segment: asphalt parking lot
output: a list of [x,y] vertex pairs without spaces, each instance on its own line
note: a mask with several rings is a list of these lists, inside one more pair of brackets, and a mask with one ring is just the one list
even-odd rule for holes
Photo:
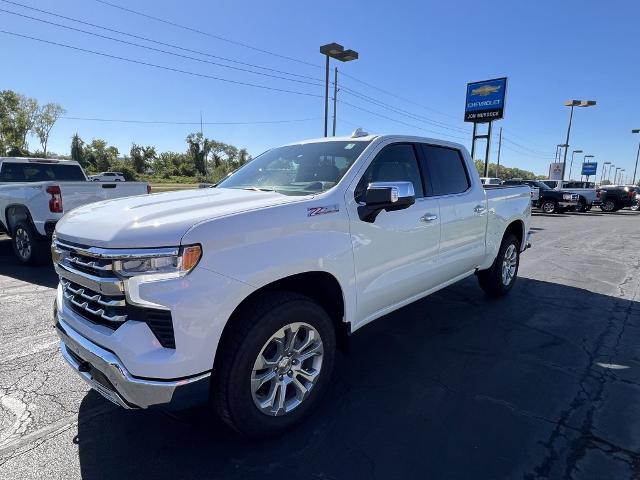
[[626,211],[605,215],[595,211],[587,214],[533,215],[533,248],[523,255],[518,282],[508,297],[494,302],[485,298],[472,277],[369,325],[353,336],[350,351],[338,361],[333,386],[319,409],[308,423],[280,438],[251,443],[237,438],[204,409],[175,414],[120,410],[92,392],[62,363],[50,317],[57,279],[51,267],[23,268],[14,260],[9,239],[0,236],[0,479],[84,478],[258,478],[262,479],[443,478],[452,479],[555,478],[640,478],[640,213]]

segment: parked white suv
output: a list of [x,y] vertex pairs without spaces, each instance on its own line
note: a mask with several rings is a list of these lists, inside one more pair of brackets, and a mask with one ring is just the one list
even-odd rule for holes
[[93,181],[116,182],[120,182],[120,181],[124,182],[125,180],[124,174],[120,172],[103,172],[90,176],[89,179]]
[[227,423],[244,435],[257,436],[280,432],[302,419],[313,408],[330,381],[336,350],[347,336],[373,320],[475,273],[481,286],[491,297],[507,294],[516,280],[520,253],[527,247],[531,210],[529,186],[483,188],[469,154],[461,145],[432,139],[395,135],[376,136],[358,133],[353,136],[311,140],[268,150],[221,182],[216,188],[164,193],[99,203],[72,211],[58,223],[52,247],[60,280],[54,316],[64,358],[96,391],[125,408],[146,408],[157,404],[177,408],[208,400]]

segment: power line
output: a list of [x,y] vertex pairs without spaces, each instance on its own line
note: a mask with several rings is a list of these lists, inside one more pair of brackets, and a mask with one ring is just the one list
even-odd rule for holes
[[394,112],[431,125],[436,127],[461,133],[469,133],[471,132],[460,127],[451,126],[411,112],[394,106],[376,99],[377,98],[362,94],[349,88],[341,86],[340,89],[346,93],[383,108]]
[[458,117],[452,115],[427,106],[414,101],[405,97],[398,95],[394,93],[371,84],[360,79],[350,74],[345,73],[341,72],[342,75],[352,79],[370,88],[395,98],[403,101],[420,107],[432,112],[458,120]]
[[150,120],[122,119],[116,119],[87,117],[63,116],[62,119],[80,121],[110,122],[117,123],[140,124],[156,124],[179,125],[243,125],[266,124],[278,124],[314,121],[324,117],[317,117],[297,119],[291,119],[264,121],[252,121],[236,122],[226,121],[204,122],[197,121],[197,122],[172,121]]
[[[350,103],[343,100],[338,100],[339,103],[343,104],[356,109],[363,111],[372,115],[392,121],[401,124],[424,131],[429,133],[433,133],[439,135],[443,135],[443,133],[431,130],[406,122],[367,109]],[[452,138],[464,141],[468,139],[448,134],[444,134]]]
[[221,60],[231,63],[242,65],[282,74],[321,82],[321,80],[315,77],[288,72],[272,68],[232,59],[209,53],[184,47],[178,45],[160,41],[147,37],[126,32],[85,21],[75,18],[62,15],[49,11],[41,9],[10,0],[0,0],[5,3],[31,10],[48,15],[103,30],[160,45]]
[[156,68],[168,71],[185,74],[193,76],[215,80],[228,83],[274,91],[279,92],[319,98],[323,97],[322,95],[285,89],[229,79],[201,73],[189,71],[163,65],[156,64],[96,51],[61,43],[30,36],[18,33],[0,30],[0,32],[5,34],[32,40],[43,43],[57,46],[105,57]]
[[303,80],[294,79],[248,69],[234,66],[226,65],[220,63],[185,55],[124,40],[69,26],[26,15],[0,8],[0,11],[32,20],[70,30],[121,43],[182,58],[210,64],[221,67],[279,79],[299,83],[322,87],[322,83],[315,83]]
[[266,54],[313,67],[322,68],[320,65],[315,64],[305,61],[274,52],[253,46],[245,43],[229,39],[225,37],[207,32],[171,21],[138,11],[131,9],[103,0],[93,0],[99,3],[149,19],[189,31],[210,37],[222,41],[256,51],[261,53]]

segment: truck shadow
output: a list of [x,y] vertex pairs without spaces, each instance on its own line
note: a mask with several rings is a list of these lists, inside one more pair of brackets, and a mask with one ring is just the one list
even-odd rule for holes
[[[592,428],[616,445],[615,453],[634,449],[634,434],[640,426],[640,389],[612,389],[604,397],[598,389],[604,377],[616,387],[617,375],[634,384],[640,381],[640,360],[632,347],[639,339],[626,337],[617,345],[617,334],[631,321],[636,336],[640,325],[640,303],[549,282],[521,278],[509,296],[497,301],[488,300],[477,287],[473,277],[374,322],[352,337],[349,352],[337,361],[334,382],[318,410],[308,421],[282,437],[256,442],[243,440],[223,426],[207,409],[193,410],[170,416],[159,412],[112,409],[99,416],[89,414],[104,400],[93,392],[85,397],[80,409],[77,440],[82,478],[242,478],[324,478],[522,478],[524,474],[538,475],[538,466],[558,461],[560,477],[567,463],[591,449]],[[608,370],[595,364],[600,360],[608,365],[615,343],[616,361],[626,370]],[[619,410],[633,407],[633,414],[619,416]]]
[[44,265],[35,267],[22,265],[15,256],[10,238],[4,235],[0,234],[0,275],[10,277],[21,281],[52,288],[55,288],[58,282],[58,278],[51,263]]

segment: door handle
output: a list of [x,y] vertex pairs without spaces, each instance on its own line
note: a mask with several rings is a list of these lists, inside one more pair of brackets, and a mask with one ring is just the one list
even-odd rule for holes
[[486,211],[486,207],[485,207],[482,205],[478,205],[474,207],[474,212],[478,214],[484,214]]
[[438,216],[433,214],[426,214],[420,218],[420,221],[427,223],[434,221],[438,219]]

